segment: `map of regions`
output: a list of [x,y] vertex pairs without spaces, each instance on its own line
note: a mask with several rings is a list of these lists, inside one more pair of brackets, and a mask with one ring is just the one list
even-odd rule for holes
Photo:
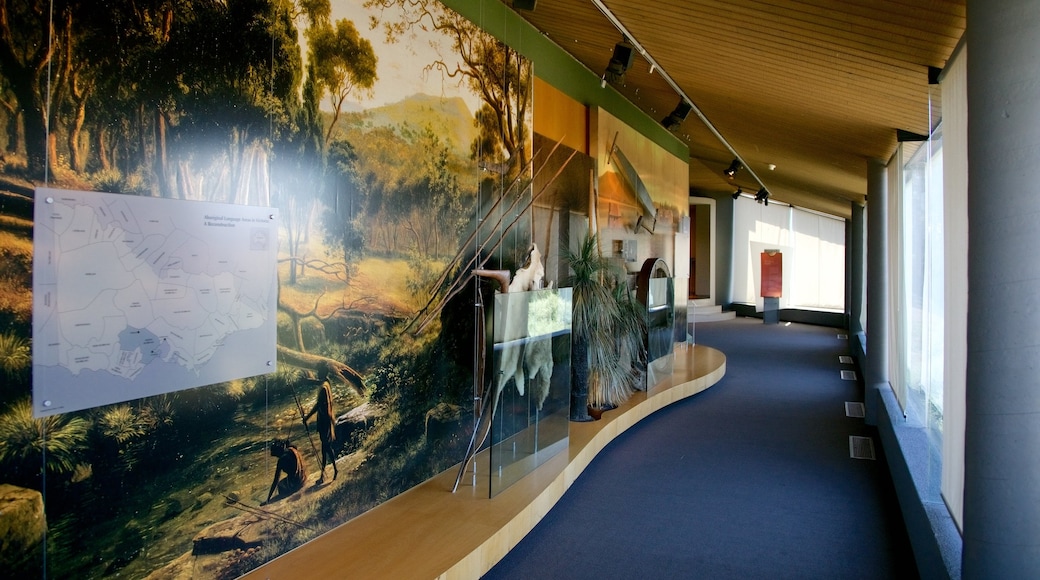
[[37,188],[35,200],[33,287],[33,406],[36,417],[77,410],[273,372],[276,358],[277,258],[278,210],[271,208],[176,200],[107,193]]

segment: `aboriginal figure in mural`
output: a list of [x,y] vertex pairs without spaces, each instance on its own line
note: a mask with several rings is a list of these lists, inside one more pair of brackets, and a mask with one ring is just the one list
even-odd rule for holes
[[282,498],[290,496],[303,488],[307,480],[307,472],[299,449],[288,440],[278,440],[271,443],[270,448],[270,454],[277,459],[273,480],[266,499],[261,505],[271,502],[277,491],[277,497]]
[[336,437],[335,430],[335,419],[333,409],[333,397],[331,389],[328,364],[321,363],[318,369],[317,378],[314,382],[317,386],[317,393],[314,405],[304,418],[304,423],[316,414],[315,427],[321,442],[321,476],[318,483],[325,483],[325,468],[327,463],[331,463],[333,470],[333,481],[338,477],[338,471],[336,463],[336,453],[334,447]]
[[[472,338],[444,331],[440,314],[480,260],[508,261],[510,253],[530,244],[531,66],[519,54],[437,2],[306,0],[177,0],[150,2],[112,0],[101,11],[89,2],[0,0],[0,235],[0,499],[11,498],[27,513],[46,513],[45,518],[26,518],[0,554],[0,567],[29,578],[47,572],[55,577],[146,576],[158,570],[211,578],[236,576],[457,463],[464,452],[471,377],[456,351],[471,350]],[[129,382],[125,402],[34,418],[32,414],[33,204],[36,187],[278,208],[277,346],[270,373],[139,398]],[[307,421],[309,373],[321,374],[322,407]],[[292,439],[293,467],[269,453],[263,441]],[[264,544],[263,552],[236,544],[246,530]],[[321,477],[331,461],[334,475],[322,486],[295,486]],[[260,505],[276,496],[281,484],[289,500]],[[440,428],[425,429],[434,408]]]

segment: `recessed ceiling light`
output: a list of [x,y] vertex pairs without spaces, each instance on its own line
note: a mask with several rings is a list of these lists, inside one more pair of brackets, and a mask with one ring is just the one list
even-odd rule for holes
[[776,165],[771,163],[769,164],[768,165],[768,169],[771,171],[776,169]]

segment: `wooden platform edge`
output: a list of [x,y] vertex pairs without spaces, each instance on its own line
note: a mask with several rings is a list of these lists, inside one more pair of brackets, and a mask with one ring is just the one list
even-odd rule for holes
[[316,577],[344,575],[354,578],[437,578],[446,580],[479,578],[498,562],[541,521],[602,449],[620,434],[658,410],[703,391],[719,382],[726,373],[726,355],[710,347],[677,345],[673,373],[646,392],[637,392],[628,402],[594,422],[570,424],[568,450],[557,454],[494,498],[488,500],[485,490],[463,485],[454,495],[450,490],[458,470],[457,465],[319,537],[243,575],[247,579],[294,578],[302,575]]
[[701,346],[676,348],[676,364],[688,355],[696,359],[696,354],[705,355],[719,364],[705,374],[690,377],[691,372],[704,371],[707,365],[687,364],[682,369],[676,368],[671,376],[646,392],[636,392],[625,405],[607,413],[598,421],[586,423],[571,423],[569,453],[571,460],[551,484],[507,524],[465,558],[437,578],[447,580],[479,578],[496,564],[532,530],[559,500],[603,448],[626,430],[660,409],[701,392],[717,383],[726,374],[725,356],[717,350]]

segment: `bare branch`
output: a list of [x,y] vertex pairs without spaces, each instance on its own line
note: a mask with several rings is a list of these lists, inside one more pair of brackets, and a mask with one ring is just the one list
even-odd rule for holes
[[322,363],[328,366],[331,371],[330,376],[334,377],[343,384],[352,386],[358,395],[364,396],[367,388],[362,375],[351,367],[340,361],[327,357],[296,351],[278,344],[277,349],[277,357],[279,361],[299,368],[317,371]]

